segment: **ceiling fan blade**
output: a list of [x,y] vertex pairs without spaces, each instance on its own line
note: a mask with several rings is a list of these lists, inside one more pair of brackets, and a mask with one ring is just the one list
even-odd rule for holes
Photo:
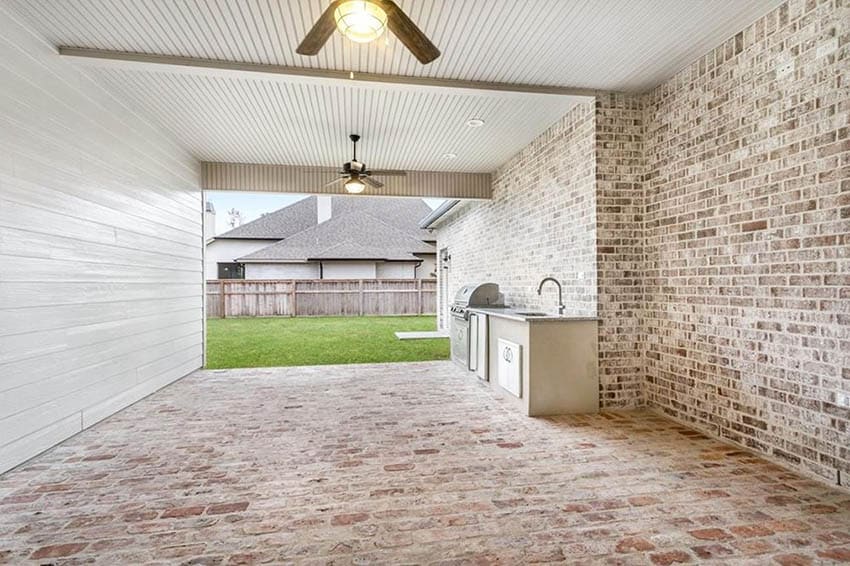
[[325,184],[324,187],[329,187],[333,185],[341,182],[347,179],[344,177],[342,177]]
[[408,172],[401,170],[373,170],[368,173],[373,176],[406,176]]
[[373,0],[387,13],[389,29],[422,64],[428,64],[440,56],[441,52],[403,11],[391,0]]
[[336,23],[334,17],[334,11],[342,0],[334,0],[323,13],[296,49],[297,54],[312,56],[316,55],[328,40],[331,36],[336,28]]
[[384,184],[376,180],[369,177],[361,177],[362,180],[367,184],[373,187],[374,188],[380,188],[384,187]]

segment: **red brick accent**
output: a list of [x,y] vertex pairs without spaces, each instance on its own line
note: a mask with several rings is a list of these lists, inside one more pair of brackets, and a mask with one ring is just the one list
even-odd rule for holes
[[701,529],[689,531],[689,534],[693,537],[700,540],[725,540],[733,538],[733,536],[724,530],[716,528],[708,528],[706,529]]
[[205,506],[192,506],[188,507],[171,508],[166,510],[161,514],[161,518],[181,518],[200,515],[204,512]]
[[681,550],[674,550],[660,553],[652,554],[650,556],[651,561],[655,564],[661,566],[670,566],[673,564],[692,562],[692,558],[690,554]]
[[354,513],[337,515],[332,518],[331,524],[337,526],[349,525],[366,521],[369,517],[369,513]]
[[39,548],[31,554],[30,559],[56,558],[69,556],[80,552],[87,547],[87,543],[65,543],[63,544],[51,545]]
[[238,512],[246,510],[249,506],[249,502],[234,502],[230,503],[227,503],[211,505],[207,508],[206,513],[211,515],[216,514],[222,514]]
[[639,552],[650,551],[655,549],[654,545],[646,539],[637,537],[627,537],[619,541],[616,546],[616,551],[620,553],[625,553],[637,551]]

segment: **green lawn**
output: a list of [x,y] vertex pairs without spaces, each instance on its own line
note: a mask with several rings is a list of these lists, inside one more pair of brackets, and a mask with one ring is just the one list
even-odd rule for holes
[[208,324],[207,368],[231,368],[416,361],[449,359],[449,339],[417,340],[398,340],[393,332],[434,330],[436,326],[435,316],[407,316],[403,317],[350,317],[209,319]]

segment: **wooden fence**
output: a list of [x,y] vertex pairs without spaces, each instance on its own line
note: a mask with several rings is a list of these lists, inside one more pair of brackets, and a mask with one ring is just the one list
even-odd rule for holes
[[207,280],[206,314],[210,318],[289,316],[345,316],[434,314],[436,310],[436,280],[429,279],[299,280],[232,280]]

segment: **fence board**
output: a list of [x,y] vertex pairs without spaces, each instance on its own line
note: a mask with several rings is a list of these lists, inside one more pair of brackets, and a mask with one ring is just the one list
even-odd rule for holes
[[207,318],[290,316],[345,316],[434,314],[436,310],[436,280],[389,279],[381,280],[207,280]]

